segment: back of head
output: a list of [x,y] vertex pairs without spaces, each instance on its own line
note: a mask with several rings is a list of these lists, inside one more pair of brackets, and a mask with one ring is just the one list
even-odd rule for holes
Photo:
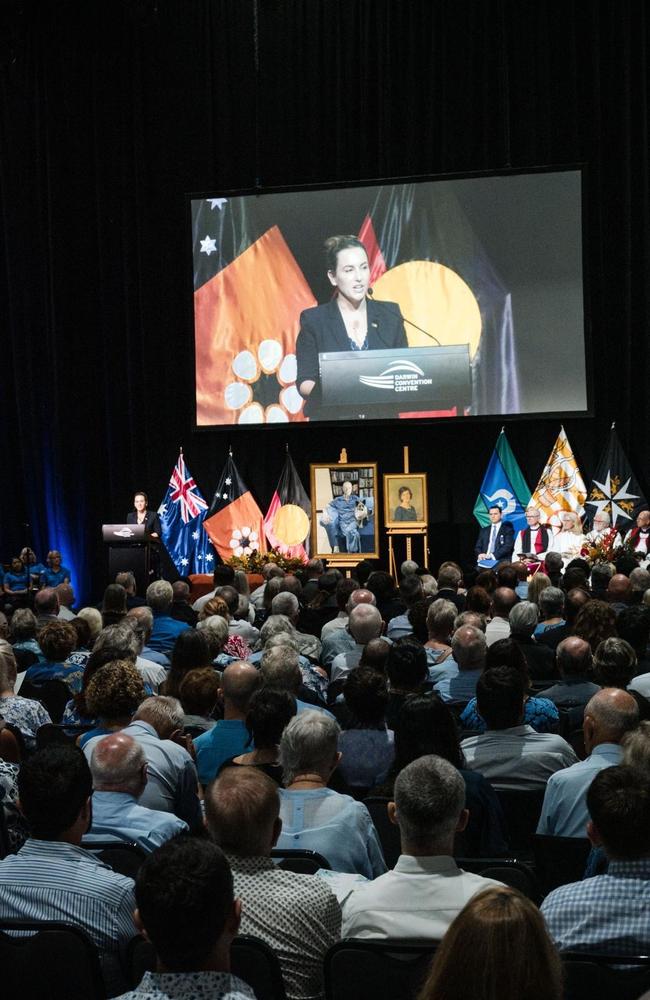
[[315,578],[321,575],[324,570],[324,565],[322,560],[318,558],[310,558],[305,566],[306,575],[310,578]]
[[634,860],[650,856],[650,784],[646,775],[641,775],[637,769],[626,765],[618,765],[601,770],[592,781],[587,794],[587,807],[593,823],[601,839],[607,856],[616,860]]
[[487,625],[486,615],[475,611],[465,611],[455,617],[453,627],[453,632],[457,631],[465,625],[470,625],[485,634]]
[[364,724],[380,724],[384,722],[386,709],[388,702],[388,692],[384,676],[370,667],[357,666],[349,673],[344,683],[343,692],[345,702],[357,722]]
[[410,606],[407,613],[407,618],[412,630],[412,635],[418,642],[425,643],[429,640],[429,632],[427,624],[427,614],[433,598],[429,596],[425,596],[411,605]]
[[61,662],[66,660],[77,646],[77,634],[74,628],[67,622],[59,620],[46,623],[38,634],[38,641],[45,658],[52,662]]
[[338,610],[344,612],[347,608],[347,606],[352,594],[358,589],[358,583],[354,580],[350,578],[345,578],[337,583],[335,594]]
[[190,595],[190,587],[188,583],[182,580],[178,580],[172,583],[173,599],[173,603],[187,603]]
[[106,652],[111,654],[112,659],[135,661],[138,654],[139,646],[137,635],[132,626],[125,621],[119,624],[107,626],[102,630],[96,639],[92,653],[97,654]]
[[650,640],[650,609],[645,605],[634,605],[624,608],[618,615],[616,621],[617,630],[620,638],[626,640],[634,649],[638,657],[644,657],[646,649]]
[[147,587],[146,596],[147,603],[155,614],[164,614],[168,612],[171,607],[173,600],[173,592],[171,584],[165,580],[155,580]]
[[184,673],[191,669],[207,666],[211,663],[210,650],[207,636],[201,631],[190,628],[181,632],[175,640],[171,657],[171,670],[180,674]]
[[629,602],[631,595],[631,585],[629,577],[621,573],[616,573],[609,582],[607,589],[607,594],[609,602]]
[[92,779],[90,769],[82,751],[74,746],[53,744],[35,752],[22,763],[18,776],[18,787],[21,809],[29,825],[32,837],[45,840],[56,840],[73,826],[92,791]]
[[215,595],[202,606],[199,612],[199,622],[204,621],[209,618],[215,616],[219,616],[227,621],[231,618],[227,603],[221,596]]
[[524,678],[520,672],[510,667],[502,666],[487,670],[479,677],[476,690],[478,712],[483,718],[489,730],[501,730],[513,727],[519,724],[523,716],[524,697],[526,687]]
[[399,771],[415,760],[423,756],[433,754],[442,757],[457,768],[463,767],[463,760],[456,721],[449,707],[434,693],[417,693],[407,697],[402,705],[395,729],[395,770]]
[[211,615],[197,623],[197,631],[205,636],[207,640],[211,657],[213,659],[220,653],[228,639],[229,633],[228,623],[222,616],[216,615]]
[[485,635],[478,629],[469,625],[464,625],[455,632],[452,638],[452,655],[460,670],[473,670],[482,669],[485,663],[487,648]]
[[592,661],[592,654],[590,644],[578,636],[570,636],[558,644],[556,651],[556,661],[558,669],[562,677],[587,677],[591,669]]
[[506,666],[516,670],[523,676],[526,687],[530,681],[525,654],[515,638],[509,637],[497,641],[491,644],[487,651],[485,663],[485,668],[490,669],[497,667]]
[[289,722],[297,713],[296,698],[288,691],[263,687],[256,690],[250,700],[246,721],[247,729],[256,749],[272,749],[278,747],[283,732]]
[[582,608],[591,600],[591,596],[587,590],[582,587],[574,587],[567,591],[565,600],[564,617],[569,626],[573,626]]
[[400,829],[402,848],[417,849],[418,853],[438,853],[441,848],[452,842],[465,802],[465,783],[458,770],[441,757],[430,755],[419,758],[408,765],[400,772],[395,781],[394,794],[396,809],[396,819]]
[[650,571],[641,567],[637,567],[631,571],[629,577],[631,589],[633,593],[639,593],[643,594],[650,586]]
[[369,590],[365,588],[357,588],[351,593],[346,606],[348,613],[356,606],[362,604],[368,604],[376,606],[376,599],[374,594]]
[[403,578],[399,588],[401,598],[409,608],[417,601],[421,599],[423,595],[423,590],[421,581],[419,577],[414,575],[410,575]]
[[127,619],[133,619],[142,631],[145,645],[151,633],[153,626],[153,614],[151,608],[147,606],[140,606],[130,609],[127,613]]
[[349,630],[355,640],[359,644],[364,645],[372,639],[380,636],[383,625],[381,615],[377,608],[367,604],[360,604],[351,610],[349,617]]
[[600,642],[595,651],[593,662],[593,670],[596,683],[603,687],[613,687],[626,689],[636,672],[637,660],[636,654],[630,644],[624,640],[616,637],[611,637]]
[[497,997],[502,1000],[561,1000],[564,994],[562,965],[559,955],[551,940],[538,907],[516,890],[505,886],[495,886],[473,896],[452,923],[436,952],[429,974],[418,1000],[462,1000]]
[[119,614],[126,614],[127,609],[126,598],[127,596],[125,588],[119,584],[115,583],[107,586],[104,592],[102,603],[102,612],[111,612]]
[[226,604],[230,615],[234,616],[238,610],[239,600],[239,595],[234,586],[229,585],[225,585],[218,588],[215,595],[222,598]]
[[298,615],[300,607],[297,597],[292,593],[284,590],[274,597],[271,604],[271,615],[283,615],[292,620]]
[[522,601],[511,609],[509,618],[511,634],[516,637],[520,637],[529,638],[533,634],[538,622],[538,609],[536,604],[528,601]]
[[264,622],[260,631],[260,639],[263,646],[265,646],[269,638],[275,634],[284,633],[292,634],[294,631],[294,627],[289,617],[283,614],[270,614]]
[[462,572],[458,566],[454,563],[447,562],[441,565],[438,574],[438,589],[450,589],[456,592],[462,581]]
[[291,720],[285,729],[281,739],[279,757],[282,768],[285,785],[291,784],[297,775],[303,773],[316,773],[327,779],[335,762],[340,731],[338,723],[324,712],[312,711],[304,711]]
[[146,757],[142,746],[130,736],[118,732],[100,739],[94,747],[91,755],[90,766],[93,779],[94,791],[117,791],[138,796],[144,780],[143,769],[146,765]]
[[[287,573],[281,581],[280,593],[290,593],[299,599],[302,595],[302,585],[299,579],[296,575]],[[335,591],[338,580],[338,571],[331,571],[333,579],[327,580],[324,587],[322,584],[323,577],[320,578],[318,582],[319,589],[324,589],[333,594]],[[330,574],[323,574],[324,578]]]
[[226,667],[223,673],[221,686],[225,705],[231,707],[240,712],[246,712],[251,698],[260,683],[260,676],[255,667],[243,661],[236,661]]
[[565,596],[563,592],[560,588],[550,586],[541,591],[538,602],[541,617],[546,619],[563,617]]
[[87,623],[90,629],[90,640],[92,645],[102,628],[102,619],[101,614],[98,609],[91,607],[86,607],[78,610],[77,617],[84,619]]
[[390,574],[380,570],[374,570],[370,575],[367,580],[366,586],[374,595],[378,604],[388,599],[393,596],[395,589],[393,580]]
[[85,704],[90,715],[106,722],[127,724],[145,698],[145,688],[142,678],[131,662],[124,660],[117,660],[100,667],[89,682],[85,692]]
[[609,583],[615,571],[611,563],[595,563],[591,569],[590,584],[593,591],[606,591]]
[[502,588],[509,589],[514,591],[518,584],[519,580],[516,568],[510,563],[502,564],[497,568],[497,578],[498,588]]
[[57,615],[59,610],[59,602],[58,597],[54,588],[45,587],[39,591],[34,595],[34,610],[37,616],[46,615]]
[[75,601],[75,595],[72,586],[68,583],[61,583],[55,588],[60,606],[71,608]]
[[221,682],[219,673],[211,666],[191,670],[186,673],[181,681],[179,688],[179,698],[186,714],[208,717],[216,706]]
[[424,684],[428,676],[428,664],[426,652],[422,646],[408,639],[395,643],[390,649],[388,656],[386,669],[388,678],[392,689],[414,691]]
[[624,751],[623,762],[627,765],[637,768],[645,778],[650,772],[650,721],[645,720],[640,722],[637,726],[626,733],[621,742]]
[[545,562],[547,573],[551,576],[555,576],[560,574],[563,566],[563,559],[560,553],[552,551],[546,553]]
[[136,588],[136,581],[134,573],[131,571],[124,571],[118,573],[115,578],[115,584],[122,586],[127,593],[135,594]]
[[266,686],[289,692],[296,695],[302,682],[302,676],[299,663],[299,653],[289,646],[275,646],[265,650],[260,663],[260,674],[262,681]]
[[221,941],[228,945],[237,930],[237,922],[233,910],[233,882],[229,865],[220,848],[210,840],[182,834],[164,844],[146,858],[139,870],[136,882],[135,893],[139,915],[148,937],[155,949],[160,965],[169,972],[182,973],[201,970]]
[[418,573],[419,567],[418,563],[411,559],[405,559],[400,566],[400,578],[402,580],[408,576],[414,575]]
[[528,600],[534,602],[539,606],[539,599],[542,591],[551,585],[551,582],[548,576],[540,571],[538,571],[533,577],[529,583],[528,588]]
[[358,562],[354,568],[352,575],[357,581],[361,587],[365,587],[369,577],[373,571],[372,563],[365,559]]
[[242,857],[264,856],[269,854],[273,843],[273,830],[279,815],[280,799],[276,783],[259,769],[251,767],[247,768],[234,767],[224,769],[208,790],[206,797],[206,817],[210,834],[225,852]]
[[475,585],[468,590],[466,596],[466,610],[474,612],[486,616],[490,613],[492,606],[492,599],[489,592],[483,587]]
[[177,730],[182,730],[184,722],[184,715],[182,705],[177,699],[170,696],[156,695],[145,699],[140,705],[134,717],[134,721],[142,721],[152,726],[160,739],[168,739]]
[[603,601],[592,599],[585,604],[576,617],[574,628],[574,633],[589,642],[593,653],[601,641],[617,635],[615,611],[610,605]]
[[37,629],[37,622],[35,614],[29,608],[17,608],[14,612],[11,621],[10,634],[12,642],[19,642],[35,638]]
[[[225,564],[217,564],[214,569],[213,574],[213,584],[215,589],[225,586],[232,586],[233,582],[234,582],[235,572],[234,568]],[[275,564],[272,565],[277,569]]]
[[380,638],[370,640],[367,644],[362,652],[359,662],[359,666],[364,666],[369,667],[381,674],[385,674],[391,646],[385,639]]
[[584,710],[585,729],[589,723],[593,731],[591,742],[592,747],[601,743],[620,743],[624,736],[638,725],[639,717],[639,708],[633,696],[627,692],[616,688],[604,688],[591,698]]
[[453,602],[442,599],[437,599],[430,604],[427,613],[427,626],[430,637],[443,637],[447,642],[451,636],[457,612],[456,606]]
[[0,639],[0,692],[12,689],[16,680],[17,668],[17,664],[14,652],[11,645],[5,639]]

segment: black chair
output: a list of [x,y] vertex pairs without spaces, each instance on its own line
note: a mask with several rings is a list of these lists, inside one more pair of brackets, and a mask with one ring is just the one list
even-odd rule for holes
[[367,808],[371,816],[381,844],[386,864],[390,870],[394,867],[401,852],[400,835],[399,828],[389,820],[387,809],[389,798],[375,796],[371,796],[364,799],[364,804]]
[[[56,922],[0,920],[0,961],[3,996],[17,996],[42,1000],[104,1000],[106,994],[97,947],[87,933],[78,927]],[[30,936],[15,936],[16,931],[28,931]]]
[[544,789],[537,790],[505,789],[496,788],[495,790],[503,811],[510,844],[512,851],[515,855],[524,854],[532,857],[532,843],[541,813],[544,796]]
[[36,733],[36,746],[39,750],[45,747],[53,744],[60,745],[74,745],[80,735],[91,730],[94,726],[66,726],[59,723],[48,723],[39,727]]
[[591,845],[587,838],[556,837],[536,834],[532,843],[535,868],[543,897],[559,886],[582,880]]
[[240,935],[233,940],[231,947],[231,971],[249,985],[258,1000],[286,1000],[284,985],[280,963],[276,953],[262,939],[249,935]]
[[332,946],[324,958],[325,992],[327,1000],[375,1000],[385,997],[395,1000],[413,1000],[417,995],[428,972],[437,943],[433,942],[419,945],[388,941],[359,940],[348,938]]
[[314,874],[320,869],[331,870],[331,865],[322,855],[315,851],[298,849],[294,850],[275,849],[271,850],[271,858],[280,859],[277,863],[277,868],[302,874]]
[[70,690],[62,680],[54,679],[48,680],[41,684],[35,684],[26,679],[22,684],[19,692],[21,696],[39,701],[47,710],[53,722],[60,724],[65,707],[71,696]]
[[471,858],[455,857],[458,867],[466,871],[499,881],[519,891],[537,904],[540,902],[541,896],[539,885],[534,871],[526,864],[516,859],[506,858]]
[[650,988],[650,956],[625,955],[596,953],[564,952],[561,956],[565,977],[565,1000],[636,1000]]
[[104,863],[120,874],[135,879],[140,867],[147,856],[146,852],[135,843],[106,840],[106,841],[82,841],[81,846],[86,850],[96,855]]

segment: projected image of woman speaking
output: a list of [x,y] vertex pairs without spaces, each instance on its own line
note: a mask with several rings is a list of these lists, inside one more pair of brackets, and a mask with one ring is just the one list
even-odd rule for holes
[[370,268],[367,253],[363,243],[355,236],[331,236],[325,242],[325,250],[328,280],[337,291],[330,302],[303,311],[300,318],[300,329],[296,345],[297,371],[297,385],[300,393],[307,401],[304,408],[307,416],[313,417],[322,405],[319,376],[319,354],[327,352],[356,351],[403,348],[408,346],[401,313],[397,303],[369,300]]

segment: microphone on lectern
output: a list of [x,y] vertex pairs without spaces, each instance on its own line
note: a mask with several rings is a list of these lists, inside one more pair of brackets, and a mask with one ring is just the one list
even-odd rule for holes
[[[406,317],[402,316],[403,321],[411,326],[427,337],[435,342],[438,346],[442,346],[441,342],[432,334],[417,325]],[[374,302],[388,309],[390,308],[381,300],[374,299],[374,291],[372,287],[368,287],[367,292],[367,296]]]

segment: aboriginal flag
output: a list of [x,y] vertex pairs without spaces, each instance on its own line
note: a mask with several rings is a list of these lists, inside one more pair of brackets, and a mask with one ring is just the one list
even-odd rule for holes
[[234,556],[248,556],[257,551],[265,552],[265,546],[262,512],[238,472],[231,454],[229,454],[214,495],[211,505],[204,518],[203,525],[215,548],[224,562]]
[[305,544],[309,534],[311,511],[310,500],[301,482],[289,453],[287,452],[284,468],[264,519],[264,527],[267,538],[271,545],[285,555],[301,559],[307,563],[308,555]]

